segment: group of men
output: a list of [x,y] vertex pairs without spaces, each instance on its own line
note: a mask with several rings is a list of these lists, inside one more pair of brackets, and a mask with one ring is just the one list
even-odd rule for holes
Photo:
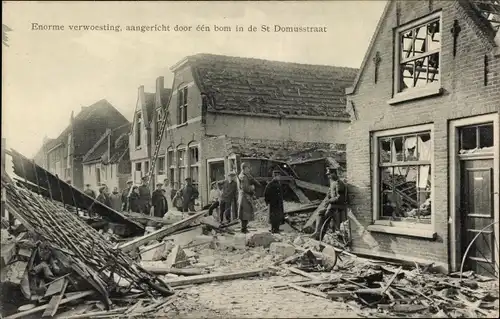
[[[110,194],[107,186],[103,185],[99,189],[97,200],[117,211],[130,211],[149,215],[153,207],[152,214],[157,217],[163,217],[168,211],[170,207],[174,207],[183,212],[195,212],[194,203],[199,196],[198,190],[192,183],[191,178],[186,178],[184,186],[179,190],[174,189],[168,179],[156,185],[156,189],[151,194],[147,178],[143,178],[141,186],[133,186],[132,180],[128,182],[126,188],[120,193],[116,186]],[[215,209],[219,208],[219,219],[221,224],[229,223],[237,217],[241,221],[241,233],[248,233],[248,223],[255,219],[255,209],[256,189],[263,186],[251,175],[251,166],[245,162],[241,165],[241,173],[237,176],[235,172],[230,172],[224,181],[214,182],[210,194],[210,203],[202,209],[209,209],[209,215],[213,215]],[[325,226],[328,220],[335,219],[336,213],[345,200],[345,186],[339,178],[335,169],[328,168],[327,173],[330,185],[327,197],[328,204],[326,208],[320,211],[316,222],[316,229],[312,236],[321,240],[325,232]],[[263,193],[265,202],[268,207],[269,221],[272,233],[280,233],[280,227],[285,221],[283,199],[284,192],[280,180],[281,172],[275,169],[272,173],[272,179],[265,187]],[[85,193],[96,199],[95,193],[90,187],[90,185],[86,185]]]
[[116,186],[111,194],[108,187],[104,184],[99,187],[99,195],[97,196],[90,184],[86,184],[84,193],[116,211],[129,211],[149,215],[151,214],[156,217],[164,217],[170,207],[174,207],[183,212],[195,212],[194,204],[199,195],[198,191],[192,183],[191,178],[186,178],[184,186],[179,190],[174,189],[168,179],[165,179],[163,183],[157,183],[155,190],[151,193],[148,183],[148,179],[144,177],[140,186],[134,186],[132,180],[128,180],[126,188],[120,192]]

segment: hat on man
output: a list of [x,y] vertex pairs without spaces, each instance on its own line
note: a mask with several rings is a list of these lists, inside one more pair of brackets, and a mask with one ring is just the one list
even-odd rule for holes
[[155,185],[158,186],[163,186],[163,183],[159,182]]
[[128,180],[126,184],[133,184],[133,181],[132,180]]
[[186,177],[185,180],[185,181],[189,181],[187,180],[191,181],[191,178],[190,177]]

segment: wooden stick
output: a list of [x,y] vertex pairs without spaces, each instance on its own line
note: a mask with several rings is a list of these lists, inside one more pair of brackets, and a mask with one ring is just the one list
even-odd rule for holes
[[178,278],[164,281],[170,286],[173,287],[192,284],[199,284],[211,282],[216,281],[221,281],[239,279],[258,276],[263,274],[270,273],[270,269],[266,268],[261,269],[229,273],[225,274],[208,274],[204,275],[192,276],[188,278]]
[[142,264],[142,268],[154,274],[158,274],[162,275],[167,274],[173,274],[187,276],[201,275],[205,274],[203,270],[198,268],[185,268],[183,269],[179,268],[161,267],[163,266],[157,267],[155,267],[150,265],[146,265]]
[[340,291],[328,292],[327,294],[329,298],[345,297],[354,294],[362,293],[371,294],[382,295],[381,292],[381,288],[369,288],[365,289],[361,289],[353,291]]
[[160,229],[154,232],[144,236],[135,239],[119,246],[119,250],[120,249],[125,252],[131,251],[153,240],[160,240],[164,237],[174,233],[179,230],[188,225],[195,220],[200,217],[207,214],[209,210],[204,210],[197,213],[183,220],[173,224],[169,227]]
[[382,295],[384,294],[391,285],[398,275],[401,270],[402,270],[402,267],[399,267],[398,269],[391,278],[387,284],[382,290]]
[[59,295],[55,296],[52,297],[49,303],[49,305],[44,312],[42,316],[43,317],[53,317],[56,313],[63,297],[66,290],[68,284],[68,280],[64,278],[64,282],[61,290]]
[[[33,308],[32,309],[17,313],[7,317],[4,319],[12,319],[19,318],[32,314],[45,310],[48,306],[48,304]],[[89,296],[95,293],[95,291],[93,290],[89,290],[74,295],[61,300],[62,301],[58,304],[60,305],[76,300]]]
[[290,283],[288,286],[297,290],[303,292],[317,296],[324,298],[328,298],[328,295],[325,293],[312,289],[306,288]]
[[321,279],[316,276],[303,271],[294,267],[285,267],[283,268],[293,273],[300,275],[304,277],[310,278],[310,279],[318,281],[321,280]]
[[78,315],[73,315],[73,316],[58,318],[60,319],[64,319],[83,318],[91,318],[97,316],[108,315],[112,315],[110,314],[116,315],[116,313],[127,310],[129,308],[127,307],[120,307],[122,308],[118,308],[111,310],[105,311],[91,312]]

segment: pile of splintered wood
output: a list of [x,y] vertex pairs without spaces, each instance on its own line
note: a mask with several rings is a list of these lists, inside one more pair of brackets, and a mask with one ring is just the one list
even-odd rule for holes
[[[316,242],[316,247],[305,249],[301,252],[282,261],[279,265],[285,265],[284,269],[307,278],[307,280],[280,285],[275,288],[282,289],[296,289],[312,295],[334,300],[341,300],[347,303],[358,315],[366,317],[395,317],[428,316],[444,318],[471,317],[494,317],[498,312],[498,278],[494,279],[475,274],[470,271],[462,274],[461,280],[459,272],[448,276],[439,273],[431,272],[432,265],[421,267],[404,267],[399,265],[362,259],[328,245],[320,244]],[[325,261],[324,255],[328,255],[335,261],[329,265]],[[318,252],[321,246],[324,252]],[[327,278],[324,273],[328,271]]]
[[25,277],[26,281],[22,286],[23,293],[27,299],[36,304],[34,308],[13,315],[7,318],[17,318],[44,311],[44,316],[53,316],[61,305],[93,295],[100,300],[103,310],[110,310],[116,304],[111,300],[129,295],[153,297],[160,296],[169,296],[174,293],[169,286],[155,275],[147,271],[133,261],[130,256],[116,248],[99,233],[74,214],[69,213],[60,206],[47,199],[24,188],[17,186],[7,177],[2,174],[2,187],[6,192],[6,207],[27,229],[35,240],[31,240],[31,253],[29,254]]

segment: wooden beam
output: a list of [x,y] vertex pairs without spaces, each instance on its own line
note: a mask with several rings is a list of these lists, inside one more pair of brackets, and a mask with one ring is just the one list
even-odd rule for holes
[[[43,311],[44,310],[50,305],[46,304],[41,306],[33,308],[32,309],[17,313],[7,317],[4,318],[6,319],[12,319],[21,318],[28,315]],[[87,291],[86,291],[74,294],[71,296],[61,300],[59,303],[59,305],[65,304],[69,302],[83,298],[94,294],[96,292],[93,290],[89,290]]]
[[303,193],[303,191],[296,187],[296,185],[292,183],[289,183],[288,185],[298,198],[300,202],[306,204],[310,204],[311,202],[309,198]]
[[148,265],[143,262],[141,265],[142,268],[154,274],[164,275],[167,274],[173,274],[185,276],[190,276],[201,275],[205,274],[203,270],[199,268],[175,268],[160,266]]
[[327,186],[316,184],[311,183],[303,181],[296,179],[295,181],[297,186],[301,188],[303,188],[314,191],[319,193],[326,194],[328,193],[329,189],[329,187]]
[[173,224],[169,227],[160,229],[154,232],[144,236],[135,239],[125,243],[119,246],[119,250],[120,249],[125,252],[131,251],[143,245],[148,243],[149,241],[156,240],[160,241],[164,237],[172,234],[188,225],[195,220],[200,217],[208,213],[208,210],[203,210],[183,220]]
[[328,295],[325,293],[313,289],[307,288],[291,283],[287,285],[288,286],[299,291],[317,296],[328,299]]
[[321,279],[314,275],[313,275],[301,270],[294,267],[283,267],[287,270],[293,273],[303,276],[307,278],[309,278],[313,280],[318,281]]
[[258,276],[265,274],[267,274],[271,272],[269,268],[260,269],[245,271],[229,273],[209,274],[196,276],[192,276],[188,278],[178,278],[164,281],[171,287],[182,286],[186,285],[207,283],[215,281],[223,281],[230,280],[239,279]]
[[46,317],[53,317],[56,313],[63,297],[66,290],[68,284],[68,280],[66,278],[62,278],[63,282],[59,295],[53,296],[50,301],[41,318]]

